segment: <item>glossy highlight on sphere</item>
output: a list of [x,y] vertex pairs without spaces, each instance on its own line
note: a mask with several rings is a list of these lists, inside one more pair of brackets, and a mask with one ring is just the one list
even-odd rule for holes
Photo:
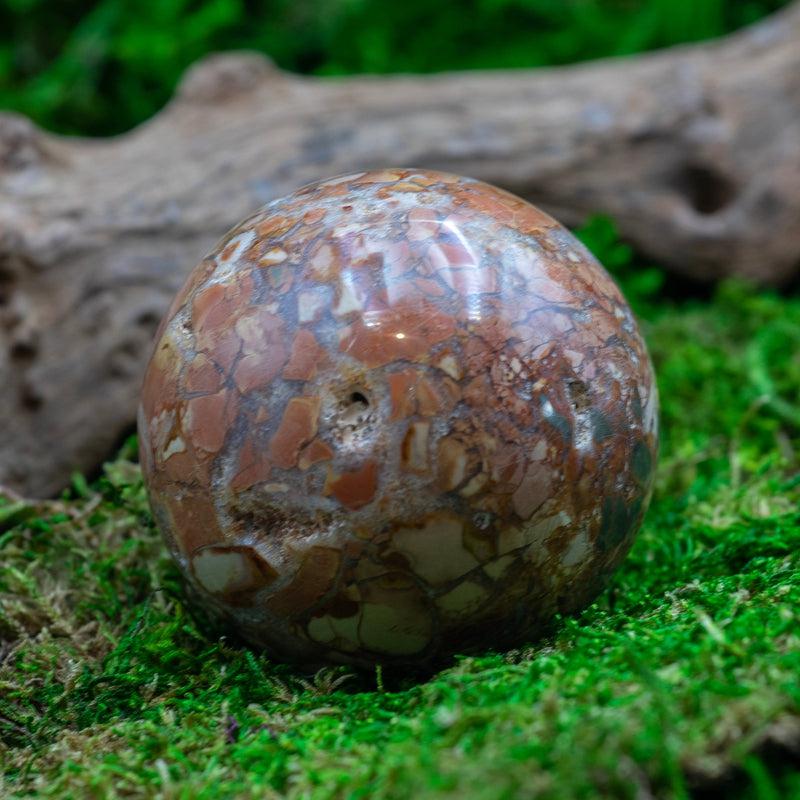
[[230,630],[279,657],[312,665],[325,662],[431,664],[457,652],[518,644],[540,633],[558,612],[567,613],[588,605],[629,549],[649,499],[657,448],[657,398],[650,362],[630,310],[609,276],[578,241],[553,219],[519,198],[475,180],[435,172],[395,169],[342,176],[310,185],[270,203],[239,225],[194,270],[163,320],[145,379],[139,418],[141,460],[155,518],[197,601]]

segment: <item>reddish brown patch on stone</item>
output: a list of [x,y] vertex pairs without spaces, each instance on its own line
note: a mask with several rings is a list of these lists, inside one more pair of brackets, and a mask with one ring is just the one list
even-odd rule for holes
[[296,466],[300,450],[316,436],[320,403],[319,397],[294,397],[289,400],[279,427],[271,439],[269,446],[269,458],[276,466],[286,469]]
[[408,233],[408,239],[413,242],[426,240],[431,238],[439,233],[441,226],[441,222],[438,215],[434,209],[420,207],[412,209],[407,215]]
[[406,418],[416,412],[416,385],[418,374],[415,369],[407,369],[392,373],[387,376],[387,381],[389,385],[392,408],[390,420],[394,421]]
[[220,256],[221,261],[228,261],[235,251],[238,245],[238,242],[231,242],[221,251]]
[[463,396],[464,401],[469,405],[475,407],[480,407],[486,404],[488,398],[493,396],[490,382],[488,374],[480,374],[471,380],[464,389]]
[[[345,619],[351,617],[357,613],[360,605],[358,601],[341,592],[337,596],[332,599],[327,605],[325,612],[332,617],[341,619]],[[357,587],[352,588],[353,593],[358,592]]]
[[[248,303],[253,287],[252,280],[248,274],[242,274],[234,286],[217,283],[210,285],[194,295],[192,306],[192,327],[196,334],[213,337],[215,332],[230,325],[232,317]],[[213,345],[213,341],[209,341],[207,345]]]
[[164,497],[173,523],[173,530],[180,533],[175,539],[185,555],[189,555],[201,546],[223,542],[225,537],[220,527],[215,508],[207,492],[199,490],[180,490],[176,493],[165,493]]
[[210,453],[217,453],[223,445],[228,430],[236,414],[236,402],[226,389],[211,395],[207,395],[191,398],[186,403],[186,409],[183,419],[183,430],[194,446]]
[[233,325],[236,315],[246,308],[252,293],[252,281],[249,275],[242,275],[233,286],[214,284],[195,295],[192,310],[192,323],[197,349],[205,352],[224,372],[230,369],[241,347],[241,341]]
[[271,239],[280,237],[290,230],[296,223],[295,219],[284,216],[274,215],[267,218],[255,226],[257,236],[261,239]]
[[310,226],[316,226],[323,220],[327,213],[326,209],[320,208],[312,209],[305,213],[303,217],[303,224]]
[[236,321],[235,330],[242,343],[241,356],[235,368],[233,377],[239,391],[243,393],[268,385],[278,374],[286,361],[287,352],[284,340],[284,324],[280,317],[267,311],[262,307],[257,307],[243,315]]
[[523,476],[524,462],[524,456],[516,444],[508,443],[501,443],[489,457],[492,480],[500,490],[510,492],[520,485]]
[[395,360],[416,360],[430,352],[431,347],[453,336],[456,330],[455,319],[428,301],[422,301],[413,305],[402,304],[389,308],[377,315],[376,324],[368,324],[361,318],[345,329],[340,340],[340,351],[347,353],[370,367],[383,366]]
[[151,418],[165,409],[174,408],[177,400],[177,385],[173,375],[169,374],[164,370],[152,366],[147,375],[147,379],[143,388],[141,402],[146,418]]
[[283,371],[283,377],[288,380],[310,380],[316,375],[317,371],[327,360],[327,351],[319,345],[313,333],[305,329],[300,329],[294,339],[289,360]]
[[236,471],[230,485],[235,493],[251,487],[268,479],[271,471],[271,465],[262,446],[252,437],[248,437],[241,448]]
[[326,485],[326,493],[332,493],[343,506],[352,510],[360,508],[369,503],[373,498],[377,489],[378,467],[377,462],[369,461],[358,469],[330,478]]
[[515,210],[515,222],[519,229],[525,233],[530,234],[535,234],[540,232],[549,228],[557,227],[558,223],[550,216],[538,208],[528,203],[519,203]]
[[203,353],[198,353],[186,367],[184,382],[185,391],[191,393],[216,393],[221,389],[223,381],[222,376],[212,361]]
[[298,461],[298,465],[302,470],[306,470],[317,463],[330,460],[334,457],[334,451],[327,443],[319,439],[316,439],[307,445],[300,454]]
[[435,385],[427,378],[424,377],[419,380],[417,387],[417,396],[419,413],[424,416],[434,416],[443,411],[446,402]]
[[515,196],[503,190],[484,184],[476,183],[464,188],[459,194],[459,200],[474,210],[484,213],[494,221],[507,225],[513,225],[517,220],[518,216],[523,217],[530,227],[535,224],[535,230],[553,224],[552,218],[535,208],[536,216],[530,215],[527,211],[531,206]]
[[[196,448],[183,437],[184,448],[181,452],[161,451],[157,452],[157,462],[167,478],[181,485],[193,484],[206,490],[210,485],[210,477],[212,454]],[[178,443],[174,438],[171,442],[173,449]]]
[[291,617],[305,613],[327,592],[331,589],[338,572],[341,556],[339,551],[330,547],[313,546],[304,556],[298,571],[289,585],[268,599],[265,604],[274,613]]

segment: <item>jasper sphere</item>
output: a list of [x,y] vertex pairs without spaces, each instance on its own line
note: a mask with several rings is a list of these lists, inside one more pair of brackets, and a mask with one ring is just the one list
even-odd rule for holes
[[144,383],[139,420],[141,460],[155,519],[197,602],[231,631],[279,657],[311,665],[325,662],[430,664],[457,652],[512,645],[539,634],[558,612],[572,612],[591,602],[632,544],[650,493],[657,446],[657,398],[650,362],[630,309],[606,272],[580,243],[551,217],[511,194],[475,180],[429,171],[393,169],[335,177],[269,203],[231,231],[193,271],[163,320]]

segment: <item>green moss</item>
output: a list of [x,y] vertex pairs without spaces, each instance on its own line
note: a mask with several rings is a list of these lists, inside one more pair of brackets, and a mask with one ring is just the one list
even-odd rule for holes
[[[724,283],[707,302],[670,300],[661,275],[637,266],[628,253],[614,268],[641,316],[659,378],[664,439],[654,500],[636,546],[608,589],[580,618],[561,620],[554,636],[516,651],[462,659],[434,676],[372,675],[331,668],[310,677],[232,642],[208,638],[187,611],[177,576],[153,530],[131,442],[94,486],[79,480],[62,500],[33,507],[11,500],[0,504],[0,751],[3,797],[287,797],[681,797],[708,790],[725,796],[786,797],[800,794],[800,781],[781,749],[800,742],[800,478],[796,457],[800,426],[800,298]],[[581,234],[602,255],[617,244],[607,222],[594,220]]]
[[242,0],[163,0],[139,4],[126,0],[9,0],[0,3],[0,107],[17,109],[45,126],[68,134],[118,134],[153,115],[169,98],[181,74],[193,61],[212,51],[249,49],[266,53],[285,69],[316,74],[427,72],[454,69],[535,67],[630,53],[718,36],[746,24],[786,4],[786,0],[472,0],[402,0],[262,0],[259,4]]

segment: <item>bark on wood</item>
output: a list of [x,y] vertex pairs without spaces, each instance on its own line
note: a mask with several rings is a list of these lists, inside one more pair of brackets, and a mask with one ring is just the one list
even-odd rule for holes
[[310,180],[344,171],[390,165],[438,168],[485,179],[533,200],[569,224],[597,211],[613,215],[627,238],[658,262],[702,279],[741,274],[774,285],[790,279],[800,266],[800,5],[795,4],[776,16],[721,41],[636,57],[548,70],[333,79],[308,78],[282,73],[257,54],[214,55],[189,70],[172,102],[152,120],[126,135],[106,140],[73,140],[46,134],[15,114],[0,117],[0,482],[28,494],[46,495],[60,490],[74,470],[92,471],[132,424],[141,376],[155,326],[186,273],[232,224],[259,205]]

